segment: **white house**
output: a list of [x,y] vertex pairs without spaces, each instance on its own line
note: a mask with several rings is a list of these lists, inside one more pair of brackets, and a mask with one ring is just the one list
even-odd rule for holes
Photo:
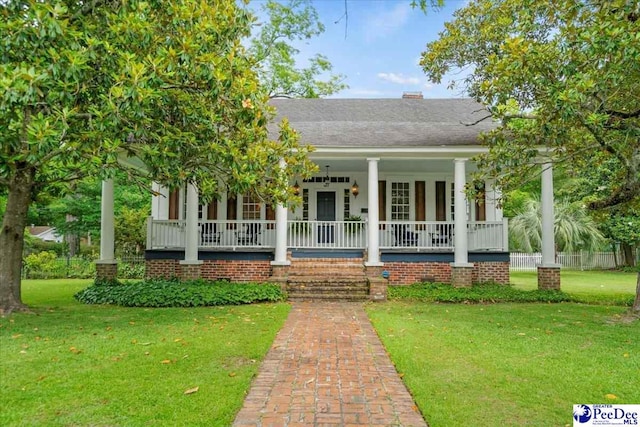
[[[302,141],[317,147],[311,156],[321,169],[316,177],[291,183],[304,199],[302,206],[291,210],[284,206],[270,207],[248,195],[230,194],[207,205],[199,205],[195,186],[172,190],[156,185],[147,235],[147,276],[225,278],[235,281],[278,281],[287,285],[291,293],[316,287],[324,290],[330,282],[343,284],[348,295],[348,285],[358,282],[367,284],[371,298],[384,298],[386,283],[407,284],[423,280],[433,280],[467,286],[474,282],[509,283],[509,260],[507,223],[497,202],[499,190],[486,181],[480,199],[468,202],[463,189],[476,167],[471,157],[486,150],[478,141],[478,134],[495,126],[489,119],[470,126],[488,113],[481,105],[469,99],[277,99],[272,101],[278,112],[276,123],[284,116],[301,133]],[[553,261],[547,265],[555,275]]]

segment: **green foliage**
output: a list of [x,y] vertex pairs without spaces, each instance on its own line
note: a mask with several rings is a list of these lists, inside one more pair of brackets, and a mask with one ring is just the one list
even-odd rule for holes
[[145,273],[145,266],[144,262],[130,262],[124,261],[118,263],[118,277],[124,279],[140,279],[144,277]]
[[79,278],[89,278],[94,277],[96,273],[95,262],[91,258],[75,257],[68,258],[62,257],[51,251],[44,251],[30,254],[26,257],[24,261],[22,274],[24,278],[31,279]]
[[[39,195],[68,193],[69,184],[90,176],[100,179],[113,177],[119,169],[130,182],[155,181],[172,189],[194,182],[205,199],[215,197],[219,192],[252,193],[269,203],[285,203],[294,197],[289,184],[293,177],[308,176],[314,168],[307,155],[311,148],[299,145],[299,136],[284,120],[280,125],[277,140],[270,140],[267,126],[273,114],[268,95],[260,86],[253,59],[241,42],[250,35],[251,15],[233,0],[152,2],[137,0],[122,2],[3,2],[0,24],[0,172],[0,193],[9,195],[0,235],[0,303],[0,311],[19,307],[19,267],[21,251],[28,207]],[[278,166],[281,159],[285,161],[288,168]]]
[[43,251],[38,253],[33,253],[29,255],[25,258],[23,267],[27,276],[31,274],[39,274],[48,271],[52,271],[55,267],[55,263],[58,257],[57,253],[50,251]]
[[469,288],[455,288],[449,284],[433,283],[419,283],[407,286],[389,286],[388,291],[389,299],[413,299],[427,302],[454,303],[467,303],[532,302],[557,303],[570,301],[569,295],[559,291],[544,291],[540,290],[528,291],[519,290],[507,285],[491,284],[479,284]]
[[[569,252],[583,250],[591,252],[601,249],[604,245],[605,239],[589,212],[580,203],[570,203],[565,200],[557,200],[554,205],[554,233],[557,250]],[[513,249],[533,252],[541,250],[541,204],[539,198],[531,198],[524,202],[523,210],[509,221],[509,231],[510,243],[514,244]]]
[[428,44],[420,63],[431,80],[438,82],[448,73],[460,69],[472,70],[462,83],[472,97],[487,105],[493,118],[502,125],[482,138],[490,149],[488,154],[478,157],[478,178],[494,178],[505,193],[518,188],[526,181],[539,174],[541,154],[568,171],[569,176],[588,177],[597,188],[584,200],[591,209],[599,209],[631,203],[640,197],[640,71],[640,47],[639,2],[633,1],[586,2],[579,0],[557,0],[551,8],[546,0],[474,0],[455,12],[453,21],[446,24],[439,40]]
[[[309,64],[306,68],[296,68],[296,56],[300,52],[292,45],[296,42],[308,40],[323,33],[325,29],[319,18],[317,13],[310,0],[291,0],[286,4],[269,0],[261,8],[267,16],[267,21],[260,23],[258,32],[251,40],[249,51],[254,57],[261,82],[270,97],[316,98],[331,95],[348,87],[343,82],[344,76],[330,74],[333,66],[323,54],[316,54],[308,60]],[[327,80],[320,80],[325,74],[329,74]]]
[[273,302],[285,300],[285,294],[281,291],[279,286],[271,284],[241,284],[224,281],[211,282],[203,280],[187,281],[181,282],[177,280],[156,279],[122,284],[117,282],[97,283],[76,294],[75,299],[88,304],[111,304],[129,307],[191,307],[248,304],[258,302]]

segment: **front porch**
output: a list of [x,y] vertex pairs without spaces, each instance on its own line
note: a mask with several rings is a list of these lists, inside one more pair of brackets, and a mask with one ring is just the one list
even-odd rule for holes
[[[310,221],[290,220],[286,221],[286,262],[276,262],[278,239],[276,221],[262,220],[245,221],[235,220],[202,220],[197,222],[198,236],[197,259],[200,277],[211,279],[228,279],[234,281],[282,281],[290,284],[292,275],[300,277],[302,269],[309,272],[308,280],[317,280],[321,277],[338,281],[342,269],[353,269],[356,264],[371,283],[382,280],[384,284],[408,284],[421,281],[453,282],[455,269],[455,227],[452,221],[380,221],[376,235],[379,243],[378,256],[380,262],[374,265],[367,263],[370,239],[368,221]],[[509,282],[509,266],[507,221],[492,221],[468,222],[466,229],[468,282]],[[182,276],[184,267],[187,222],[183,220],[159,220],[149,217],[148,222],[147,261],[147,276]]]

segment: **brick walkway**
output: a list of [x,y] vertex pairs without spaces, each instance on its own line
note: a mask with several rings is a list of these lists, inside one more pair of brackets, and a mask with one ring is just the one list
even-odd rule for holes
[[365,313],[361,303],[295,302],[283,328],[278,334],[234,422],[234,427],[307,426],[426,426],[411,397],[398,375]]

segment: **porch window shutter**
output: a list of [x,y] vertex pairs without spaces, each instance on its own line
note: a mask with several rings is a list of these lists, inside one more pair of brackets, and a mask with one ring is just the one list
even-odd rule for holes
[[[265,208],[265,219],[269,221],[275,221],[276,217],[276,213],[275,210],[272,205],[267,204]],[[275,228],[275,224],[273,223],[269,223],[266,228],[269,229],[273,229]]]
[[446,181],[436,181],[436,221],[446,221]]
[[217,218],[217,200],[214,199],[209,203],[207,211],[207,219],[210,220],[216,220]]
[[177,220],[179,216],[179,189],[175,189],[170,192],[169,197],[169,207],[168,218],[171,220]]
[[[425,181],[415,181],[415,221],[426,221],[426,205],[425,194],[426,186]],[[420,225],[416,228],[420,230],[424,229],[424,225]]]
[[[379,221],[386,221],[386,181],[381,179],[378,183],[378,209]],[[381,229],[385,229],[385,225],[380,225],[379,228]]]
[[[232,221],[236,220],[237,218],[237,196],[235,195],[229,195],[227,199],[227,220]],[[228,226],[227,227],[231,229],[235,229],[235,224],[228,224]]]

